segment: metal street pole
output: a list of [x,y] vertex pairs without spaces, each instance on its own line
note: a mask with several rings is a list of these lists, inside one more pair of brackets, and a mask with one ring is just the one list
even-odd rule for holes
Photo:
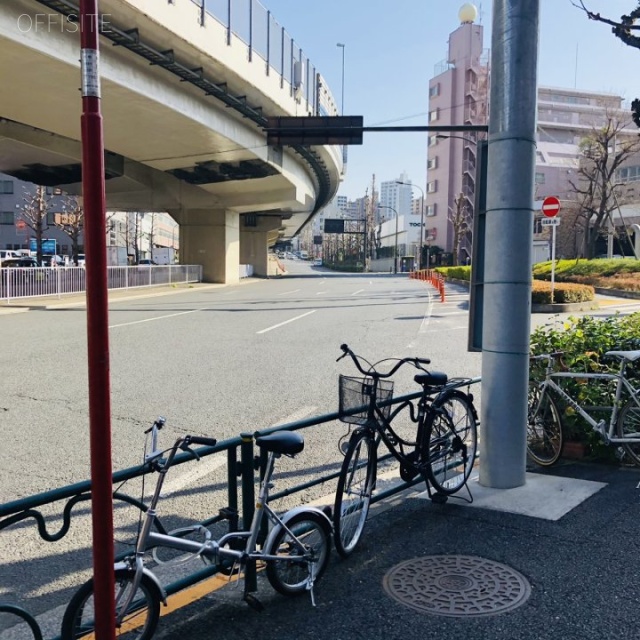
[[344,115],[344,102],[345,80],[345,43],[337,43],[336,46],[342,48],[342,63],[341,86],[341,115]]
[[112,465],[111,448],[108,301],[105,230],[106,226],[106,201],[104,175],[104,148],[101,109],[99,58],[99,23],[98,0],[80,0],[82,114],[81,119],[82,167],[82,189],[85,218],[84,236],[86,253],[86,286],[90,447],[93,563],[95,606],[95,629],[98,640],[115,639],[114,562],[112,495]]
[[385,208],[390,210],[394,212],[396,220],[395,227],[395,235],[394,256],[394,273],[398,274],[397,273],[397,265],[398,243],[398,213],[392,206],[377,204],[378,208]]
[[479,480],[482,485],[498,489],[514,488],[526,484],[526,433],[531,311],[531,267],[533,228],[533,194],[536,142],[537,64],[540,0],[494,0],[491,55],[492,76],[490,102],[487,203],[486,207],[482,357],[482,375],[481,440],[483,444]]

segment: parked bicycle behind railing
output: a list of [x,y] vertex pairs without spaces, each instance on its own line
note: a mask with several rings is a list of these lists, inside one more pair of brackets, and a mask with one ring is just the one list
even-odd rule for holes
[[[423,358],[388,358],[372,364],[343,344],[340,359],[348,355],[364,378],[357,378],[341,375],[339,379],[339,403],[342,422],[357,425],[349,437],[339,478],[333,514],[335,543],[339,554],[346,558],[355,548],[362,534],[368,513],[372,494],[376,485],[378,445],[381,439],[392,455],[400,464],[400,475],[407,483],[421,475],[432,500],[442,502],[465,486],[474,464],[477,446],[477,414],[471,393],[459,389],[471,385],[471,378],[448,379],[445,373],[426,371],[430,360]],[[389,379],[406,363],[422,371],[413,377],[421,388],[421,394],[416,403],[408,399],[392,408],[393,382]],[[410,435],[393,426],[402,421],[418,425]],[[391,361],[396,363],[387,373],[378,371],[378,366]]]
[[[191,445],[216,446],[216,439],[191,435],[180,437],[167,451],[158,449],[158,433],[166,422],[160,417],[147,432],[151,434],[151,453],[145,456],[144,464],[151,463],[158,476],[155,489],[138,532],[135,553],[115,565],[116,636],[134,640],[150,640],[158,623],[161,602],[166,603],[166,594],[157,577],[143,562],[149,549],[169,548],[201,558],[229,576],[242,577],[248,562],[258,561],[266,565],[266,575],[273,588],[285,595],[296,595],[308,592],[314,605],[314,587],[325,571],[330,557],[332,527],[329,518],[318,508],[307,506],[294,508],[279,516],[269,505],[269,492],[276,459],[284,455],[292,457],[304,449],[304,439],[297,432],[279,431],[264,436],[256,435],[255,444],[268,454],[266,468],[262,479],[251,525],[248,531],[232,531],[215,540],[211,538],[211,532],[199,524],[163,535],[152,530],[164,480],[179,450],[189,451],[199,460]],[[62,640],[69,640],[84,637],[94,632],[94,583],[89,579],[73,596],[64,614],[62,625]],[[247,589],[245,581],[244,600],[254,608],[261,609],[262,605]],[[265,540],[260,544],[260,536],[265,515],[272,526]],[[202,540],[186,539],[186,534],[201,534]]]
[[[544,364],[544,370],[539,377],[530,374],[527,426],[527,450],[533,461],[542,466],[550,466],[560,458],[564,444],[564,434],[562,414],[557,405],[558,401],[565,403],[584,420],[586,424],[597,433],[605,444],[620,447],[633,463],[640,466],[640,389],[636,389],[627,378],[627,367],[640,359],[640,350],[607,351],[603,357],[619,360],[618,373],[566,371],[557,370],[564,351],[531,356],[529,361],[533,364],[540,362]],[[581,397],[561,385],[563,380],[579,381],[583,384],[598,385],[598,394],[603,402],[596,406],[588,406]],[[596,419],[596,412],[609,413],[608,425],[604,418]]]

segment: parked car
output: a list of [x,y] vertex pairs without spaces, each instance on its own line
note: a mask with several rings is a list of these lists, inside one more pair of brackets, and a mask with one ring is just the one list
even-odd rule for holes
[[11,250],[0,250],[0,261],[4,262],[6,259],[17,258],[21,257],[19,253],[15,251]]
[[141,259],[143,260],[139,260],[138,265],[156,265],[156,262],[150,259]]
[[38,265],[36,258],[22,256],[24,257],[12,258],[8,258],[2,261],[1,266],[5,268],[28,267],[37,267]]
[[313,266],[322,266],[323,262],[322,263],[322,259],[315,259],[313,263]]
[[49,255],[43,256],[42,263],[42,267],[49,267],[53,266],[60,267],[64,267],[65,263],[64,259],[58,255]]

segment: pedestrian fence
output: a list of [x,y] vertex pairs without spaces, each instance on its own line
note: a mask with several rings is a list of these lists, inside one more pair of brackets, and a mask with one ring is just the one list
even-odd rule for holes
[[[264,474],[267,454],[254,446],[255,437],[281,430],[296,431],[336,422],[346,415],[362,412],[367,407],[359,407],[348,411],[330,413],[272,427],[253,433],[243,433],[238,437],[219,442],[213,447],[202,447],[196,450],[201,459],[222,452],[226,453],[227,473],[226,496],[219,497],[227,503],[216,515],[199,522],[203,527],[224,526],[228,532],[248,529],[253,517],[257,479]],[[72,515],[77,505],[86,504],[91,498],[91,481],[84,481],[0,505],[0,554],[5,552],[3,536],[9,534],[11,528],[20,529],[19,540],[28,539],[26,529],[35,523],[39,536],[46,542],[57,543],[70,532]],[[38,599],[42,585],[33,585],[24,591],[29,603],[19,601],[14,576],[6,576],[3,571],[0,575],[0,638],[9,637],[60,640],[59,631],[64,608],[79,585],[69,587],[64,574],[63,586],[55,594],[57,615],[51,616],[51,605],[44,608]],[[336,462],[316,469],[317,473],[309,474],[304,469],[298,473],[305,481],[272,494],[269,499],[272,503],[300,493],[307,496],[313,488],[320,487],[323,495],[327,495],[327,488],[339,477],[341,461],[336,440]],[[120,490],[124,482],[136,478],[141,478],[152,471],[148,463],[143,466],[131,467],[114,473],[112,479],[114,490],[113,496],[115,513],[118,504],[128,505],[142,512],[146,511],[146,504]],[[189,574],[180,576],[164,586],[168,597],[218,573],[215,565],[208,565]],[[60,557],[43,551],[35,562],[39,568],[38,576],[50,580],[52,572],[64,572],[65,554],[61,552]],[[399,479],[373,494],[371,502],[376,503],[421,482],[421,478],[406,482]],[[247,566],[245,578],[249,591],[255,591],[257,586],[256,566]],[[419,398],[421,391],[392,398],[388,403],[395,404]],[[193,462],[193,456],[186,452],[177,455],[173,464],[178,465]],[[170,528],[156,517],[156,528],[159,533],[167,534]],[[57,532],[49,532],[48,525],[60,521],[61,525]],[[13,569],[15,574],[26,575],[26,567],[19,567]],[[392,459],[390,454],[379,457],[379,464]],[[13,548],[13,556],[18,559],[22,555],[19,549]],[[129,554],[131,550],[116,555],[116,561]],[[23,627],[21,636],[14,632],[19,625]],[[472,384],[478,383],[481,378],[473,378]],[[12,602],[9,594],[15,594]],[[47,515],[40,510],[45,507]]]
[[[61,297],[65,295],[82,293],[86,291],[86,271],[84,267],[18,267],[0,268],[0,299],[9,303],[14,299],[51,296]],[[202,282],[202,265],[140,265],[136,266],[107,266],[107,286],[108,290],[128,289],[197,282]]]

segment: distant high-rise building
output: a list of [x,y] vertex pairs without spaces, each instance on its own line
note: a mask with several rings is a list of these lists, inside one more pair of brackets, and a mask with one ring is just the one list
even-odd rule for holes
[[394,217],[394,210],[401,216],[411,214],[412,202],[412,193],[411,182],[407,174],[404,171],[399,177],[392,181],[386,181],[381,183],[380,190],[380,221]]

